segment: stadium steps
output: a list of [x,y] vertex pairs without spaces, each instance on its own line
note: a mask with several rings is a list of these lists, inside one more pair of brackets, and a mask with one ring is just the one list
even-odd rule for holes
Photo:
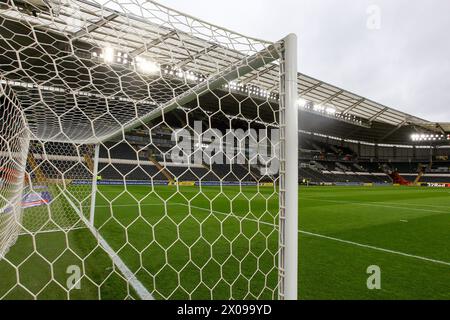
[[301,168],[300,170],[301,174],[305,175],[305,177],[311,179],[312,182],[324,182],[327,180],[328,180],[325,175],[324,175],[320,172],[311,168]]
[[336,167],[340,169],[344,172],[347,172],[352,170],[350,169],[346,166],[339,162],[336,162]]
[[431,166],[424,165],[420,163],[418,166],[418,174],[414,181],[414,184],[418,184],[424,175],[427,168],[431,168]]
[[166,170],[166,168],[161,165],[154,157],[150,156],[147,158],[155,165],[159,172],[161,172],[168,180],[168,181],[172,183],[176,181],[175,180],[173,176]]
[[424,174],[424,172],[422,171],[420,171],[414,181],[414,184],[418,184],[423,176]]
[[87,153],[86,151],[83,155],[86,165],[91,172],[94,172],[94,162],[91,155],[95,154],[94,153],[94,149],[92,145],[89,145],[88,148]]
[[35,179],[38,182],[44,182],[46,181],[46,177],[41,168],[38,164],[34,155],[32,152],[29,152],[27,159],[27,162],[33,173],[34,173]]

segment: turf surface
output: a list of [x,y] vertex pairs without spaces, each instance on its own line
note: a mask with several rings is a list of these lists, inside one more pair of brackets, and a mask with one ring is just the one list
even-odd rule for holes
[[[276,297],[278,228],[274,227],[277,223],[278,196],[273,188],[239,187],[195,187],[131,186],[101,186],[96,200],[95,225],[107,242],[157,299],[179,299],[183,298],[204,299],[268,299]],[[300,204],[299,298],[304,299],[450,299],[450,192],[445,189],[402,187],[305,187],[300,190]],[[40,232],[34,237],[23,235],[0,264],[0,297],[12,299],[66,299],[117,299],[136,298],[136,293],[129,287],[104,251],[100,249],[91,233],[80,223],[76,210],[88,216],[90,199],[86,187],[69,187],[72,196],[66,197],[57,190],[52,190],[56,198],[49,208],[41,207],[26,210],[24,224],[31,229],[51,232]],[[71,265],[80,266],[83,275],[80,290],[66,290],[67,268]],[[381,267],[381,290],[367,290],[367,270],[372,264]]]

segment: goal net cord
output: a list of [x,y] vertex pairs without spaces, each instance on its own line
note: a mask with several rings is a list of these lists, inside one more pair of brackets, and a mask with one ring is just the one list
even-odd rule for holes
[[2,122],[0,126],[0,259],[7,253],[9,249],[15,242],[21,229],[20,225],[22,216],[21,200],[24,187],[25,162],[29,143],[29,133],[27,127],[25,118],[18,101],[11,88],[4,84],[0,83],[0,118]]

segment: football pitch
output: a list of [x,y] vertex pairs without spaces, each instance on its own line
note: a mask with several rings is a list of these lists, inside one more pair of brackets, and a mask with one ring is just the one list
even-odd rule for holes
[[[277,297],[278,191],[270,187],[227,187],[99,186],[95,212],[95,226],[105,240],[156,299],[271,299]],[[299,220],[299,299],[450,299],[450,192],[446,189],[410,187],[300,187]],[[37,221],[48,221],[37,228],[41,231],[34,236],[21,235],[4,260],[0,260],[0,297],[7,299],[118,299],[137,298],[136,294],[121,276],[106,253],[97,246],[97,241],[88,229],[79,221],[76,211],[88,218],[90,201],[87,186],[68,187],[69,196],[54,189],[54,200],[50,205],[59,215],[52,216],[44,207],[25,209],[24,225],[36,228]],[[83,275],[78,289],[66,290],[69,266],[79,266]],[[368,290],[367,283],[369,266],[378,266],[381,271],[381,290]]]

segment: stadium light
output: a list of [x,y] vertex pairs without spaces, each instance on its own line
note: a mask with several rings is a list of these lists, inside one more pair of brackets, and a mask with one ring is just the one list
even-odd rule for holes
[[103,59],[105,63],[113,63],[114,61],[115,50],[111,47],[105,47],[103,50]]
[[363,125],[363,121],[359,118],[353,115],[349,114],[344,114],[338,111],[338,110],[334,105],[329,103],[323,104],[317,104],[311,101],[306,100],[302,98],[299,98],[297,103],[299,107],[309,112],[318,113],[327,117],[337,119],[343,121],[348,122],[359,125]]
[[[246,85],[235,81],[231,81],[223,86],[223,88],[235,91],[241,93],[251,94],[251,95],[270,99],[279,101],[279,95],[266,89],[260,87],[255,85]],[[186,72],[186,80],[191,80],[204,81],[198,76],[191,72]],[[195,77],[190,79],[189,73],[190,73]],[[299,107],[301,106],[301,101],[297,100]]]
[[411,140],[414,141],[420,142],[421,141],[439,141],[450,140],[450,135],[438,134],[412,134],[411,136]]
[[325,108],[323,105],[319,104],[320,105],[314,105],[313,110],[317,112],[322,112],[326,109]]
[[335,115],[336,113],[336,109],[333,107],[327,107],[326,109],[326,113],[330,115]]
[[301,98],[299,98],[297,102],[298,106],[302,108],[304,108],[306,106],[307,102],[305,99]]
[[148,74],[152,74],[159,73],[160,71],[160,66],[156,63],[148,59],[142,57],[138,57],[134,60],[136,61],[136,66],[137,70],[143,73]]

